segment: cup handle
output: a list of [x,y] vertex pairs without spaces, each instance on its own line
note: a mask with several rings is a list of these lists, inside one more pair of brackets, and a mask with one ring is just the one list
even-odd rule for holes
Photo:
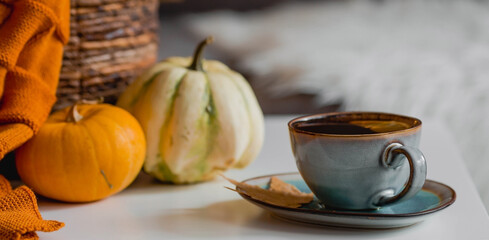
[[386,147],[382,156],[382,164],[387,168],[392,168],[394,169],[401,166],[404,159],[408,160],[410,168],[410,173],[409,178],[403,190],[396,195],[393,189],[384,190],[378,193],[373,197],[371,202],[374,207],[378,207],[386,205],[412,197],[421,189],[425,182],[427,170],[425,158],[420,150],[416,148],[408,146],[405,146],[399,143],[392,143]]

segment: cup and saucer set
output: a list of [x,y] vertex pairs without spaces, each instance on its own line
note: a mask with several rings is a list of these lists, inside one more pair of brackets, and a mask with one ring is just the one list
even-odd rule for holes
[[[363,112],[345,112],[310,115],[293,119],[288,124],[292,150],[299,172],[272,175],[294,186],[302,192],[314,194],[314,200],[297,208],[279,206],[255,199],[241,193],[242,197],[252,203],[269,211],[277,217],[286,220],[330,226],[360,228],[388,229],[409,226],[422,221],[454,203],[456,199],[456,193],[451,187],[439,182],[426,179],[426,160],[418,148],[421,135],[421,121],[417,118],[387,113]],[[248,184],[261,186],[266,189],[271,176],[261,176],[242,181]]]

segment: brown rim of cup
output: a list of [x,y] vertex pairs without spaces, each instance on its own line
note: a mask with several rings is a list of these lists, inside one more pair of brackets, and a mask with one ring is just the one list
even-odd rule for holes
[[[319,136],[342,137],[348,138],[355,137],[372,137],[388,135],[395,134],[399,134],[415,132],[421,129],[422,123],[418,118],[402,115],[390,113],[380,112],[373,112],[353,111],[351,112],[340,112],[322,113],[302,116],[293,119],[288,122],[288,127],[291,131],[305,134]],[[362,134],[351,134],[347,135],[341,134],[337,134],[319,133],[313,132],[297,129],[295,125],[300,122],[304,122],[316,119],[321,119],[323,118],[328,119],[329,122],[341,122],[342,119],[355,120],[390,120],[399,121],[410,124],[410,127],[406,129],[394,131],[378,133]]]

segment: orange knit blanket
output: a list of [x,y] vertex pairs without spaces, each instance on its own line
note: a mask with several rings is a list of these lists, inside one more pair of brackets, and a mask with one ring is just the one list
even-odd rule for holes
[[7,153],[13,150],[32,137],[47,118],[56,99],[55,95],[62,59],[63,45],[67,43],[69,36],[69,0],[0,0],[0,94],[1,98],[0,107],[0,160]]
[[9,181],[0,174],[0,239],[5,240],[34,239],[39,239],[35,231],[41,231],[48,232],[55,231],[64,226],[64,223],[50,220],[43,220],[38,210],[36,197],[32,191],[28,187],[24,186],[19,187],[14,190],[10,187]]

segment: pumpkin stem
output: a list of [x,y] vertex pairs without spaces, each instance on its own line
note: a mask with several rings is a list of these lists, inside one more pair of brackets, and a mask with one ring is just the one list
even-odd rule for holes
[[79,103],[86,104],[90,104],[94,105],[95,104],[99,104],[104,102],[104,97],[102,96],[97,99],[89,100],[83,99],[78,102]]
[[96,104],[103,103],[104,99],[103,97],[98,98],[100,99],[94,100],[87,100],[83,99],[74,104],[70,109],[66,119],[67,122],[72,122],[76,123],[83,119],[83,116],[78,112],[77,107],[78,104]]
[[66,119],[67,122],[71,122],[76,123],[83,119],[83,116],[78,112],[77,107],[78,104],[76,102],[70,109],[68,115]]
[[202,56],[203,50],[205,46],[213,42],[214,41],[214,37],[212,36],[208,36],[207,38],[200,42],[196,49],[194,53],[193,59],[191,64],[188,68],[195,71],[203,71]]

